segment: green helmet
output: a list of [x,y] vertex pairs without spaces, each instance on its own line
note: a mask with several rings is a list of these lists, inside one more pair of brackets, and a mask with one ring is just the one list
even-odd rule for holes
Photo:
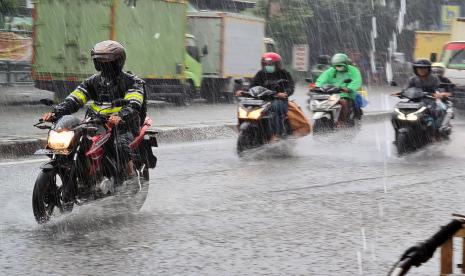
[[349,61],[349,59],[347,55],[342,53],[337,53],[331,58],[331,62],[332,66],[343,65],[345,66],[348,65]]

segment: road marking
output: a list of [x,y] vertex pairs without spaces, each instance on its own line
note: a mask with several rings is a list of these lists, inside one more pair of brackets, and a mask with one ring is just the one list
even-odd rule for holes
[[6,162],[0,163],[0,167],[3,166],[8,166],[12,165],[25,164],[36,163],[48,161],[50,159],[35,159],[33,160],[24,160],[18,161]]

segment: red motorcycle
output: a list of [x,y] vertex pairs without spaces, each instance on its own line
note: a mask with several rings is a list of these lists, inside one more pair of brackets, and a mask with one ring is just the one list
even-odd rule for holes
[[[36,180],[32,197],[32,204],[34,216],[38,223],[44,223],[50,220],[56,208],[60,212],[71,211],[74,205],[80,205],[110,196],[121,195],[131,211],[138,211],[144,203],[147,196],[149,183],[149,168],[155,168],[157,160],[152,151],[152,147],[157,147],[156,132],[149,130],[152,120],[147,116],[138,134],[130,145],[131,149],[136,153],[134,162],[135,168],[140,177],[136,187],[128,187],[126,170],[118,155],[113,137],[117,134],[114,127],[107,122],[107,117],[88,110],[83,121],[71,115],[64,116],[50,124],[41,120],[34,127],[49,130],[46,148],[35,151],[36,155],[49,155],[50,160],[41,166],[41,170]],[[112,103],[108,108],[112,108],[123,105],[123,99]]]

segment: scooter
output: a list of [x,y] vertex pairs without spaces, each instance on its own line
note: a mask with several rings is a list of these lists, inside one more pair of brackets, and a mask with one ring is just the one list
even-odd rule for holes
[[[315,87],[312,83],[312,79],[305,79],[312,84],[310,84],[310,90],[308,94],[307,107],[312,113],[312,119],[314,122],[314,132],[322,132],[335,129],[340,116],[341,108],[342,108],[339,102],[341,98],[340,93],[342,92],[341,88],[333,85],[324,85],[321,87]],[[354,105],[351,105],[349,115],[348,126],[354,126],[356,120],[360,120],[362,115],[361,109],[357,111]],[[353,80],[347,79],[343,83],[348,84]]]
[[[438,107],[441,103],[429,93],[417,88],[407,88],[397,95],[400,99],[407,99],[407,101],[401,101],[395,105],[391,120],[395,131],[395,139],[394,143],[396,147],[399,155],[416,150],[432,142],[436,131],[438,131],[435,125],[435,119],[432,114],[433,110]],[[447,139],[450,134],[450,131],[446,132],[441,132],[438,138]]]

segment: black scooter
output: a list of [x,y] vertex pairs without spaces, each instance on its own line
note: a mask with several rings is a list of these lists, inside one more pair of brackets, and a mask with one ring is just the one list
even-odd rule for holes
[[[396,104],[394,110],[391,121],[395,131],[395,144],[397,148],[398,154],[402,154],[416,150],[432,142],[436,131],[434,111],[437,107],[436,99],[429,93],[417,88],[409,88],[404,90],[397,96],[402,99],[407,99],[407,101],[402,101]],[[448,139],[450,132],[441,134],[440,138]]]

